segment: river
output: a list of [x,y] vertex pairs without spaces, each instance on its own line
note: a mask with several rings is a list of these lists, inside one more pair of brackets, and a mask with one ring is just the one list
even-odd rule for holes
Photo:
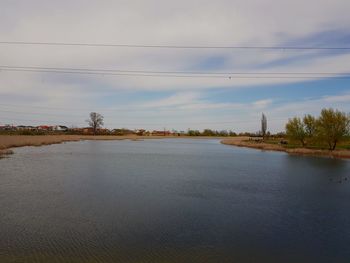
[[0,160],[0,262],[198,262],[350,262],[350,161],[324,158],[295,156],[277,152],[267,152],[224,145],[217,140],[164,139],[137,141],[85,141],[38,147],[26,147],[15,149],[15,155]]

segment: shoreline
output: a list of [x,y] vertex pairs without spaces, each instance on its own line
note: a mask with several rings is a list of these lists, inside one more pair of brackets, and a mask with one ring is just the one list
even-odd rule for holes
[[263,151],[271,151],[284,152],[292,155],[309,156],[322,157],[342,159],[350,159],[350,150],[335,150],[333,151],[317,149],[299,148],[288,149],[280,145],[271,144],[265,143],[259,143],[246,141],[247,138],[239,138],[225,139],[221,140],[222,144],[234,146],[239,147],[243,147],[255,149]]
[[299,148],[289,149],[277,144],[259,143],[247,141],[249,137],[219,137],[197,136],[138,136],[134,135],[116,136],[109,136],[100,135],[96,136],[88,135],[40,135],[36,136],[16,135],[0,135],[0,158],[14,153],[12,149],[20,147],[32,146],[36,147],[55,144],[58,144],[66,142],[74,142],[88,140],[100,140],[104,141],[111,140],[123,140],[140,141],[150,139],[215,139],[220,140],[220,143],[233,146],[250,148],[265,151],[274,151],[285,152],[292,155],[311,156],[345,159],[350,159],[350,150],[337,150],[333,151],[303,148]]
[[104,141],[113,140],[123,140],[140,141],[148,139],[215,139],[222,140],[224,137],[216,137],[198,136],[194,137],[184,136],[147,136],[127,135],[123,136],[101,135],[94,136],[90,135],[38,135],[34,136],[28,135],[0,135],[0,158],[14,153],[11,149],[21,147],[32,146],[36,147],[55,144],[58,144],[66,142],[74,142],[88,140],[100,140]]

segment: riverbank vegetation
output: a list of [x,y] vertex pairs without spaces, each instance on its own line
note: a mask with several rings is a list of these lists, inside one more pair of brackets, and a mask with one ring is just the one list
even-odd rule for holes
[[350,158],[350,115],[333,109],[323,109],[318,118],[311,115],[305,115],[303,119],[296,117],[289,119],[285,127],[285,133],[280,133],[273,136],[266,135],[259,138],[247,137],[240,137],[235,140],[233,139],[226,139],[221,142],[224,144],[233,145],[241,147],[246,147],[259,149],[263,150],[280,151],[286,152],[291,154],[306,155],[325,156],[339,158]]
[[263,115],[261,126],[262,131],[255,133],[236,133],[232,131],[204,129],[203,131],[189,129],[187,132],[167,131],[155,131],[120,129],[109,130],[105,129],[101,129],[103,122],[103,118],[94,126],[92,122],[94,118],[91,117],[90,125],[95,127],[77,129],[77,128],[57,130],[58,129],[20,129],[0,130],[0,155],[11,154],[10,148],[25,146],[36,146],[60,143],[67,141],[92,140],[118,140],[129,139],[134,140],[150,138],[150,139],[165,138],[208,138],[212,137],[223,138],[222,143],[237,146],[255,148],[263,150],[283,151],[294,154],[319,155],[346,158],[350,158],[350,115],[340,111],[331,109],[323,109],[319,117],[315,117],[311,115],[305,115],[302,119],[297,117],[289,119],[285,127],[285,132],[271,134],[267,130],[267,117]]
[[290,119],[286,125],[286,134],[292,143],[299,142],[304,147],[310,147],[323,149],[326,148],[331,151],[335,150],[337,146],[346,147],[343,143],[349,141],[350,125],[350,116],[346,113],[331,109],[323,109],[319,117],[317,118],[310,115],[305,115],[303,119],[296,117]]

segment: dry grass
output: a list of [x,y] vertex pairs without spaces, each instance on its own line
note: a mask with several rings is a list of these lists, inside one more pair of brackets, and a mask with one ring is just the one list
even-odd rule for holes
[[248,141],[248,137],[239,137],[232,139],[225,139],[220,142],[227,145],[232,145],[240,147],[245,147],[263,150],[270,151],[282,151],[290,154],[301,155],[318,156],[322,156],[336,158],[350,158],[350,150],[334,150],[336,151],[322,150],[314,149],[300,148],[288,149],[281,145],[275,144],[263,143],[259,143],[252,141]]
[[65,141],[76,141],[80,139],[75,136],[12,136],[2,135],[4,136],[0,136],[0,150],[3,150],[16,147],[29,146],[38,146],[52,144],[61,143]]

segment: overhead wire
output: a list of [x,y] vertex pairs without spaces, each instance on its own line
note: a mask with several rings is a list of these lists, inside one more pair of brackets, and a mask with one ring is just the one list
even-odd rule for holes
[[350,73],[302,73],[291,72],[281,73],[262,73],[264,72],[256,73],[250,73],[246,72],[244,73],[234,72],[231,74],[222,75],[225,73],[221,73],[214,75],[216,73],[211,73],[207,75],[204,73],[199,74],[189,73],[188,74],[182,73],[182,75],[175,74],[145,73],[130,73],[108,72],[100,70],[92,71],[94,70],[86,70],[76,69],[72,70],[59,69],[61,70],[53,69],[47,69],[43,68],[39,69],[35,69],[23,67],[0,67],[0,71],[19,72],[42,73],[68,74],[89,75],[112,76],[142,77],[156,77],[179,78],[205,78],[228,79],[321,79],[327,78],[350,79]]
[[270,46],[256,45],[258,46],[250,45],[214,45],[164,45],[156,44],[158,45],[142,44],[125,44],[103,43],[95,43],[61,42],[51,42],[29,41],[0,41],[0,44],[5,45],[35,45],[58,46],[74,46],[97,47],[103,47],[126,48],[146,48],[169,49],[237,49],[260,50],[350,50],[350,47],[344,46],[335,47],[325,46],[285,46],[287,45],[279,46]]

